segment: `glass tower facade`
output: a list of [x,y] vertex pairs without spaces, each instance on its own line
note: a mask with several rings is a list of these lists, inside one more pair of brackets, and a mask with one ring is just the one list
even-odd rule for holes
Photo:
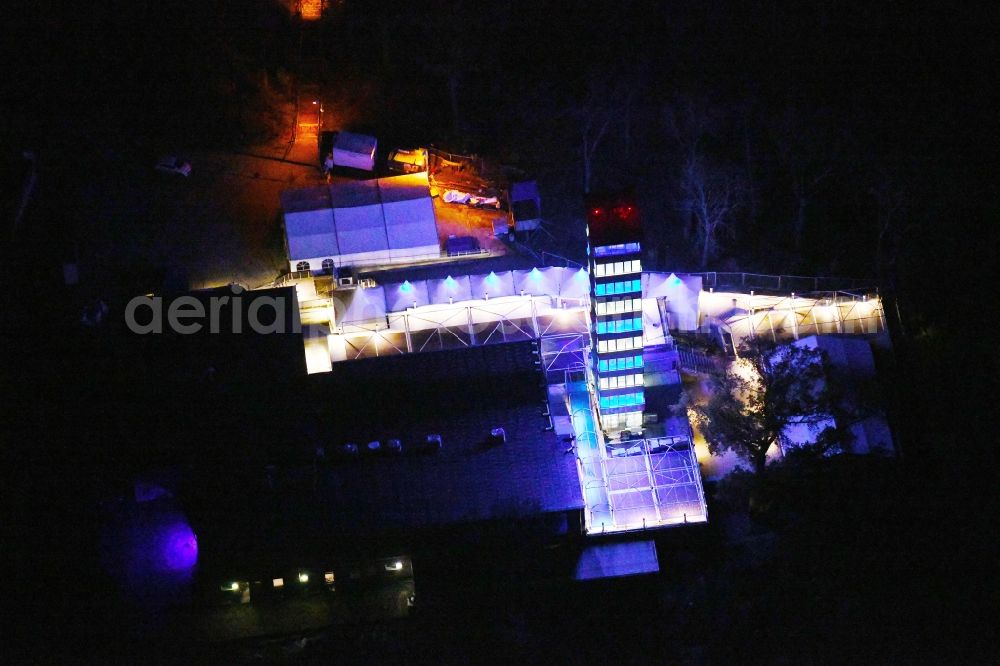
[[641,428],[645,401],[643,386],[643,339],[641,265],[641,228],[633,198],[629,192],[592,196],[587,203],[588,258],[591,284],[591,333],[593,373],[601,426],[605,431],[616,432],[624,429]]

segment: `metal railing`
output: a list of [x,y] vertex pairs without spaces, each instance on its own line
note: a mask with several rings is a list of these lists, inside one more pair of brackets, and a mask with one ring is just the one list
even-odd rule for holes
[[546,258],[550,257],[564,263],[567,268],[571,267],[579,268],[583,268],[582,264],[576,261],[555,253],[547,251],[543,251],[541,254],[541,261],[547,265],[556,265],[554,264],[548,264]]
[[874,289],[875,281],[871,279],[864,279],[833,277],[816,277],[789,275],[777,275],[742,272],[709,272],[689,273],[703,278],[703,288],[714,288],[737,287],[742,290],[755,289],[784,292],[796,292],[801,293],[810,292],[867,289]]
[[489,255],[493,252],[487,248],[476,248],[478,249],[447,251],[447,257],[454,257],[469,256],[480,255]]
[[693,350],[689,348],[678,346],[677,349],[681,369],[687,372],[692,373],[710,374],[716,371],[719,367],[714,359],[703,352]]
[[293,271],[289,273],[283,273],[269,282],[267,282],[256,288],[265,289],[269,287],[282,287],[284,286],[293,280],[303,280],[307,278],[311,278],[314,273],[310,270],[304,271]]

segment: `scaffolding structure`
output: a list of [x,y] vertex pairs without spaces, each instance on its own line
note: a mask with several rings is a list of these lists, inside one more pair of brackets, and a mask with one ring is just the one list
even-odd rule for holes
[[690,437],[674,436],[632,440],[612,444],[607,447],[608,456],[601,461],[607,485],[612,525],[603,531],[623,531],[686,523],[705,522],[708,518],[698,464]]
[[594,381],[585,347],[582,353],[583,369],[565,372],[565,395],[576,439],[575,446],[579,481],[585,506],[585,530],[589,535],[633,531],[691,523],[707,523],[707,505],[705,501],[699,464],[690,434],[609,441],[599,427],[593,391],[587,389]]
[[508,343],[555,336],[585,334],[588,324],[585,299],[554,299],[550,297],[526,295],[464,302],[456,304],[413,307],[402,312],[388,313],[383,318],[341,323],[332,327],[329,344],[333,361],[352,360],[374,356],[463,348],[471,346]]
[[[311,326],[310,333],[325,331],[326,341],[306,338],[306,350],[309,372],[329,372],[333,362],[388,355],[453,349],[573,334],[588,336],[591,317],[589,297],[585,291],[585,271],[546,268],[539,271],[516,271],[495,276],[460,276],[443,281],[320,291],[317,279],[303,275],[287,281],[297,286],[302,322]],[[744,339],[756,336],[779,341],[797,339],[815,334],[875,335],[886,331],[882,302],[875,290],[816,292],[783,294],[731,291],[699,290],[701,277],[694,281],[671,274],[644,273],[642,307],[644,348],[669,343],[671,332],[698,332],[716,337],[731,353]],[[329,359],[321,358],[325,348]]]
[[881,299],[875,294],[842,291],[783,295],[756,294],[751,290],[749,294],[734,292],[703,292],[698,300],[702,332],[717,333],[730,336],[735,347],[745,338],[764,337],[776,342],[814,335],[837,334],[871,335],[886,332],[886,325]]

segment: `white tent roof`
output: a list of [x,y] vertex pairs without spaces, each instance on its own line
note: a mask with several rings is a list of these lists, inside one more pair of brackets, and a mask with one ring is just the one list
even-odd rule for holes
[[415,173],[377,179],[382,203],[390,203],[420,199],[429,198],[429,180],[427,172]]
[[385,285],[386,311],[391,312],[403,311],[415,305],[418,307],[430,304],[426,281],[420,280],[412,283],[408,281]]
[[339,181],[329,185],[331,207],[336,208],[348,208],[372,205],[378,205],[381,199],[377,180],[357,180],[353,181]]
[[335,294],[334,299],[336,323],[340,324],[384,319],[386,312],[386,301],[383,287],[377,287],[366,289],[358,288],[346,290],[338,290]]
[[565,298],[585,298],[589,296],[590,286],[589,275],[587,271],[582,268],[578,269],[562,268],[562,280],[560,286],[560,295]]
[[443,280],[427,280],[427,290],[431,303],[448,303],[450,298],[456,301],[472,300],[472,296],[470,280],[468,275],[462,275],[455,278],[450,276]]
[[387,231],[389,248],[393,250],[431,246],[439,247],[439,242],[436,226],[433,205],[429,196],[424,198],[382,204],[382,210]]
[[388,249],[387,233],[381,206],[377,204],[347,208],[338,208],[333,211],[340,254],[349,254],[380,251]]
[[513,270],[515,293],[523,292],[533,295],[555,295],[559,293],[559,287],[561,280],[561,268],[552,267],[536,268],[529,270]]
[[473,275],[469,276],[473,298],[482,299],[489,297],[499,297],[515,295],[513,275],[510,271],[503,271],[499,273],[493,272],[486,274]]
[[289,257],[291,261],[338,255],[340,251],[335,230],[332,209],[324,209],[301,212],[285,213],[285,220]]
[[308,211],[331,207],[329,187],[325,185],[316,187],[304,188],[283,191],[280,195],[282,210],[286,213]]
[[426,172],[376,180],[339,182],[328,186],[287,191],[282,194],[290,261],[330,257],[336,259],[340,257],[358,263],[439,255],[439,242],[433,206]]
[[673,324],[681,330],[692,331],[698,327],[699,311],[699,299],[702,287],[702,276],[678,275],[671,273],[643,273],[643,294],[646,299],[666,299],[665,306],[667,311],[674,320]]

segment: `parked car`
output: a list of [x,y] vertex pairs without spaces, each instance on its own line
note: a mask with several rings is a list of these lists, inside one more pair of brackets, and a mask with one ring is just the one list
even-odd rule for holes
[[389,155],[387,162],[388,169],[393,172],[404,173],[415,173],[427,170],[427,150],[419,148],[417,149],[399,149],[392,151]]
[[176,156],[163,156],[157,162],[154,168],[158,171],[169,173],[175,173],[186,177],[189,176],[192,170],[190,163]]

